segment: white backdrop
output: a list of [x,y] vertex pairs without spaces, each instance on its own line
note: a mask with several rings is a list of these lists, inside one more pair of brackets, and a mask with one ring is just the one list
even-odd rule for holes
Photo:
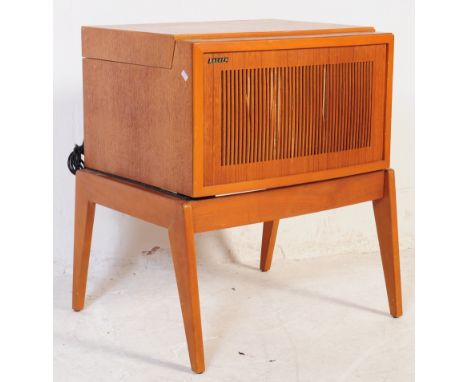
[[[239,0],[230,2],[203,0],[192,1],[116,0],[56,0],[54,6],[54,255],[55,272],[69,271],[72,263],[73,232],[74,178],[67,170],[66,160],[75,143],[81,143],[83,136],[81,54],[80,29],[81,25],[90,25],[242,19],[273,18],[375,26],[378,31],[393,32],[395,36],[395,49],[392,142],[392,167],[396,170],[399,216],[400,242],[402,249],[413,248],[414,230],[414,5],[412,0],[360,0],[354,1],[338,0],[316,1],[306,0],[274,1],[270,0],[254,1]],[[371,202],[321,213],[281,221],[275,255],[295,259],[317,256],[328,256],[344,253],[378,251]],[[92,262],[121,262],[156,246],[168,249],[168,240],[165,230],[98,206],[96,213],[95,227],[92,246]],[[198,257],[203,259],[204,253],[219,253],[220,261],[259,255],[261,236],[260,224],[204,234],[196,236]]]

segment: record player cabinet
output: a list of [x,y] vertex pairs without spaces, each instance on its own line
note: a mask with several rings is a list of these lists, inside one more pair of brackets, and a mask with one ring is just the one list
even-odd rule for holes
[[95,206],[100,204],[164,227],[168,229],[192,371],[202,373],[205,369],[194,239],[194,233],[255,223],[264,223],[259,269],[270,270],[276,236],[280,219],[368,201],[373,203],[389,305],[391,315],[398,318],[402,313],[395,184],[394,172],[389,168],[393,51],[393,34],[375,32],[374,28],[276,20],[251,20],[224,22],[82,27],[83,56],[85,169],[77,172],[76,191],[73,290],[73,310],[80,311],[84,306]]

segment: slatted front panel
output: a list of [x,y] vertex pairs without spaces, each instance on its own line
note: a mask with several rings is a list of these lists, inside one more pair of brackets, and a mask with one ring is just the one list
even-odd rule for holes
[[371,138],[372,92],[372,77],[373,61],[360,62],[286,67],[221,70],[221,165],[233,165],[291,158],[357,149],[370,146]]
[[[232,53],[224,54],[207,54],[204,66],[204,182],[206,186],[268,179],[320,172],[382,161],[383,157],[384,125],[386,85],[386,45],[369,45],[365,46]],[[209,58],[218,58],[213,60],[208,63]]]

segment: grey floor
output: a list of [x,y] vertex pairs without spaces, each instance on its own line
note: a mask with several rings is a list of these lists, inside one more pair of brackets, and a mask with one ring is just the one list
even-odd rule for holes
[[127,261],[116,263],[110,260],[91,260],[86,307],[81,313],[71,311],[71,268],[55,268],[54,297],[54,378],[55,382],[96,381],[243,381],[334,381],[409,382],[414,380],[414,254],[409,250],[401,252],[404,307],[404,316],[395,320],[388,313],[384,282],[378,253],[331,256],[300,260],[289,260],[277,255],[269,273],[261,273],[258,269],[258,258],[240,261],[231,257],[228,262],[210,261],[208,256],[199,262],[199,278],[206,365],[207,369],[203,375],[194,375],[190,369],[172,264],[167,250],[156,248],[148,253],[128,256]]

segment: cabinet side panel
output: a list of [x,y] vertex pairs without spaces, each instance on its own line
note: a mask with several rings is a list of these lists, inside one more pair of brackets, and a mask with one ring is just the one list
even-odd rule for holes
[[176,192],[188,195],[192,193],[192,44],[179,41],[176,45],[172,69],[167,69],[90,59],[83,59],[85,155],[85,166],[91,168]]

